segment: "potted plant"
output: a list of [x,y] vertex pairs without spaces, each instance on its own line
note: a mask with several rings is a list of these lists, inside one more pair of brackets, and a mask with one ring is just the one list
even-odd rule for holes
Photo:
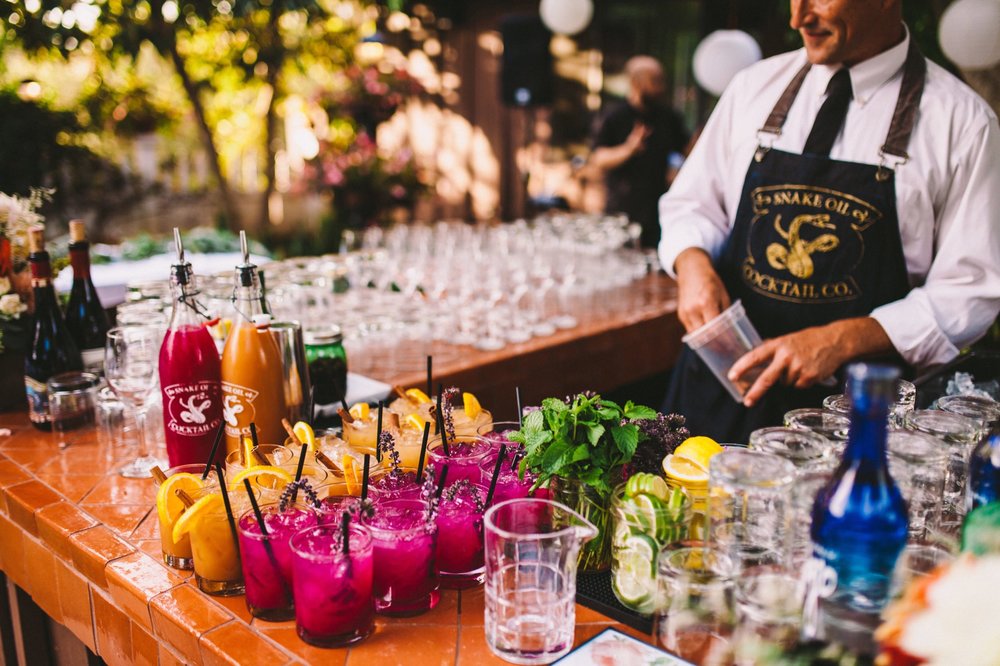
[[520,468],[529,470],[538,476],[537,486],[548,486],[555,500],[573,509],[593,523],[599,530],[598,536],[583,546],[580,553],[579,570],[585,572],[603,571],[610,566],[612,529],[610,509],[612,490],[623,480],[625,467],[632,459],[641,443],[650,439],[639,424],[657,417],[656,410],[629,402],[621,406],[594,393],[586,392],[562,400],[554,398],[544,399],[540,408],[525,415],[521,430],[511,434],[511,440],[523,444],[525,452]]

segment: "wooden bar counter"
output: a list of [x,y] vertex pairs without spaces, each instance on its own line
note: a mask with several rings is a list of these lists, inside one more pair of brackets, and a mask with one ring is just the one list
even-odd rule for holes
[[[135,455],[135,446],[116,442],[92,427],[62,438],[33,429],[24,413],[0,414],[0,569],[5,579],[0,587],[0,665],[91,664],[267,664],[471,664],[504,663],[490,654],[484,639],[483,587],[463,592],[445,591],[437,609],[410,619],[377,619],[375,634],[353,648],[325,650],[311,647],[297,638],[293,622],[269,623],[250,618],[243,597],[211,597],[198,590],[191,574],[162,565],[153,481],[122,479],[116,470]],[[484,405],[509,418],[513,416],[513,386],[520,385],[525,404],[582,389],[608,390],[670,368],[679,347],[680,329],[674,312],[673,283],[661,276],[649,276],[625,293],[616,292],[614,313],[582,320],[580,327],[492,353],[444,346],[434,348],[436,380],[478,393]],[[353,369],[393,384],[423,386],[423,356],[401,363],[353,361]],[[576,644],[610,626],[647,640],[645,636],[587,608],[577,606]],[[494,407],[502,400],[510,402],[510,407]]]

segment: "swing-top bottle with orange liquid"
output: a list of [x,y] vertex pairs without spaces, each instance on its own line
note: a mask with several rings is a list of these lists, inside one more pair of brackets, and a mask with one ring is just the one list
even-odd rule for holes
[[241,231],[240,236],[244,262],[236,267],[234,295],[233,327],[223,349],[221,373],[222,379],[223,413],[228,451],[236,450],[243,435],[250,435],[250,422],[255,422],[260,443],[280,443],[286,437],[280,420],[286,415],[281,356],[277,342],[270,329],[271,316],[267,313],[257,267],[250,262],[245,232]]

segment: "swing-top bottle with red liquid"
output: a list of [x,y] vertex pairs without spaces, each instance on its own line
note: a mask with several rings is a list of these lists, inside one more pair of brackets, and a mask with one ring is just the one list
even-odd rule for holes
[[286,436],[280,420],[286,416],[283,370],[280,348],[270,328],[271,316],[267,312],[257,266],[250,262],[245,232],[240,231],[243,263],[236,267],[234,295],[233,325],[222,354],[223,417],[225,421],[227,451],[237,450],[242,436],[250,434],[250,423],[255,423],[261,444],[278,444],[283,442]]
[[[208,328],[205,311],[196,300],[198,293],[190,263],[185,260],[179,230],[175,228],[174,235],[178,258],[172,266],[170,279],[173,307],[168,331],[161,347],[159,358],[159,372],[167,453],[171,467],[183,464],[206,462],[222,422],[221,363],[217,348]],[[220,448],[215,456],[218,461],[223,461],[225,452]]]

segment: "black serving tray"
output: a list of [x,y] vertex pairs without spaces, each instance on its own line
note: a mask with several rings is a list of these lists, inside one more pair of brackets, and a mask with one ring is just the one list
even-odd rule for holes
[[598,573],[580,573],[577,577],[577,603],[599,612],[639,631],[651,635],[653,623],[652,617],[642,615],[622,605],[615,596],[611,584],[611,575],[609,571]]

